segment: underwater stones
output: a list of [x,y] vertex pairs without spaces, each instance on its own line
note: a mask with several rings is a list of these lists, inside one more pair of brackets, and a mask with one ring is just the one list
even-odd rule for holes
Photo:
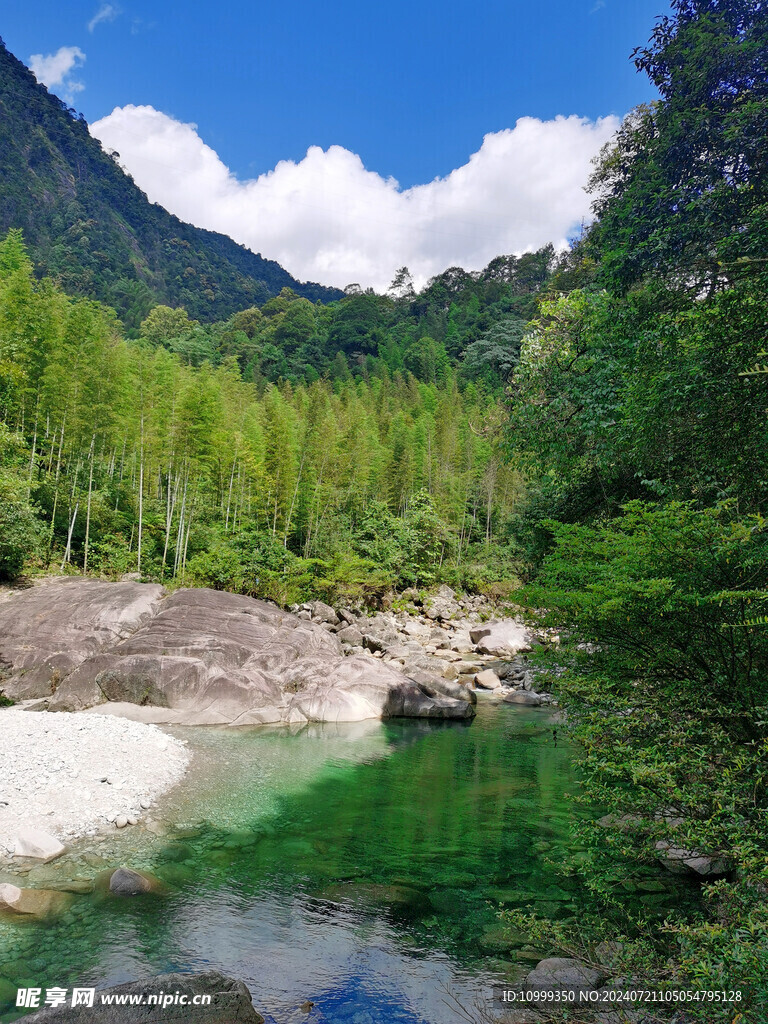
[[146,873],[127,868],[120,867],[111,873],[108,886],[110,892],[119,896],[132,896],[155,891],[160,887],[159,880]]
[[0,976],[0,1008],[14,1006],[17,994],[17,986],[7,978]]

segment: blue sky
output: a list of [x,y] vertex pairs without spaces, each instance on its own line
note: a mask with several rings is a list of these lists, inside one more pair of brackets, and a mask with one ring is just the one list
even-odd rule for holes
[[[199,141],[214,150],[224,167],[240,182],[258,177],[286,159],[301,165],[309,147],[342,147],[384,180],[394,176],[402,191],[452,174],[480,150],[485,135],[514,129],[519,117],[549,122],[558,115],[575,115],[590,122],[621,114],[654,97],[650,85],[628,59],[633,48],[647,41],[656,17],[670,9],[662,0],[550,0],[536,4],[514,0],[488,0],[479,4],[449,0],[392,0],[378,4],[289,1],[281,4],[227,0],[219,3],[118,0],[110,3],[33,0],[6,6],[0,31],[7,45],[20,59],[58,54],[62,47],[77,48],[69,76],[51,87],[61,95],[67,94],[90,123],[101,121],[116,108],[150,108],[182,124],[195,123]],[[131,149],[147,122],[123,119],[121,136],[109,121],[125,165],[152,197],[171,205]],[[189,219],[211,220],[210,209],[173,211]],[[519,234],[521,247],[532,232]],[[585,213],[574,210],[574,223]]]

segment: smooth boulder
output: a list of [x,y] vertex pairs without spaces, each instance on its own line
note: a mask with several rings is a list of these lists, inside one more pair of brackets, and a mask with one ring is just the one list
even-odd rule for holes
[[121,867],[112,872],[109,881],[108,890],[118,896],[132,896],[151,892],[159,887],[159,882],[148,874],[131,869]]
[[[590,967],[573,958],[554,957],[541,960],[525,978],[522,987],[526,990],[537,990],[541,992],[558,992],[566,994],[573,993],[577,1000],[580,995],[586,995],[609,979],[610,973],[602,968]],[[551,1007],[553,1002],[545,998],[540,1001],[541,1006]]]
[[162,586],[129,582],[116,583],[67,577],[42,582],[25,590],[10,592],[0,604],[0,664],[11,667],[10,676],[2,681],[2,692],[14,700],[50,697],[66,677],[88,658],[128,637],[153,616],[164,593]]
[[495,672],[491,669],[485,669],[475,674],[474,679],[475,685],[488,690],[496,690],[501,688],[501,681]]
[[[135,593],[142,585],[58,580],[21,593],[0,604],[0,647],[16,657],[3,637],[12,627],[17,648],[24,650],[21,672],[12,659],[10,685],[21,684],[25,671],[34,669],[36,656],[46,665],[56,653],[54,641],[66,645],[71,639],[69,626],[77,622],[82,605],[92,633],[100,598],[105,604],[111,641],[93,645],[89,655],[82,646],[50,698],[51,711],[77,711],[99,707],[141,720],[161,723],[246,725],[318,722],[352,722],[372,718],[404,717],[465,718],[475,714],[465,700],[427,693],[411,678],[389,665],[362,654],[345,657],[341,640],[321,625],[297,617],[261,600],[205,589],[180,590],[161,599],[162,589],[148,585],[145,600]],[[38,648],[36,631],[42,609],[62,617],[62,594],[67,594],[67,628],[47,631],[45,644]],[[23,633],[16,602],[21,601],[30,626]],[[114,643],[118,630],[126,631],[128,620],[137,628]],[[130,600],[131,614],[120,616],[120,600]]]
[[12,915],[18,915],[43,920],[50,918],[64,911],[71,903],[72,897],[62,891],[52,890],[27,888],[23,889],[9,883],[2,883],[0,887],[0,911]]
[[537,707],[544,703],[544,698],[539,694],[526,691],[514,691],[507,694],[503,697],[503,702],[523,706],[532,706]]
[[531,643],[531,636],[526,626],[521,621],[513,619],[506,619],[487,623],[470,629],[470,637],[479,653],[502,658],[507,657],[512,657],[516,654],[529,651]]

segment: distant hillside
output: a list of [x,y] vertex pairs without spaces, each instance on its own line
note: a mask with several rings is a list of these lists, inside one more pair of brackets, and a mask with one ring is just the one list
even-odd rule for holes
[[115,307],[129,328],[135,328],[154,304],[183,305],[194,319],[209,321],[224,319],[233,312],[264,303],[286,286],[312,301],[330,301],[341,296],[340,290],[294,280],[276,261],[267,260],[221,234],[188,225],[152,202],[89,134],[86,122],[40,84],[26,67],[0,42],[0,233],[11,227],[22,229],[36,267],[44,274],[55,277],[69,293],[89,295]]

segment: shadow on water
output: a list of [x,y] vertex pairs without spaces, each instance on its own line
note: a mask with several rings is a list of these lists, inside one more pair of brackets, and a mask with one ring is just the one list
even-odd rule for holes
[[[16,985],[112,984],[169,970],[194,971],[212,967],[247,981],[258,1009],[271,1021],[283,1022],[304,999],[316,1003],[309,1020],[371,1024],[398,1022],[440,1024],[457,1019],[448,992],[467,1005],[486,1000],[493,981],[518,979],[540,955],[497,921],[498,904],[529,909],[558,920],[577,917],[589,898],[575,879],[562,875],[557,866],[574,849],[570,829],[576,812],[571,797],[578,787],[568,744],[554,742],[549,712],[483,707],[473,724],[397,720],[346,729],[314,727],[297,735],[285,730],[209,731],[196,735],[204,763],[198,789],[187,784],[170,819],[178,822],[165,836],[153,838],[131,864],[151,869],[167,886],[167,893],[120,900],[102,892],[80,896],[57,923],[16,926],[13,935],[0,933],[0,1000]],[[124,851],[113,851],[113,866],[126,860]],[[660,909],[669,893],[653,895]]]

